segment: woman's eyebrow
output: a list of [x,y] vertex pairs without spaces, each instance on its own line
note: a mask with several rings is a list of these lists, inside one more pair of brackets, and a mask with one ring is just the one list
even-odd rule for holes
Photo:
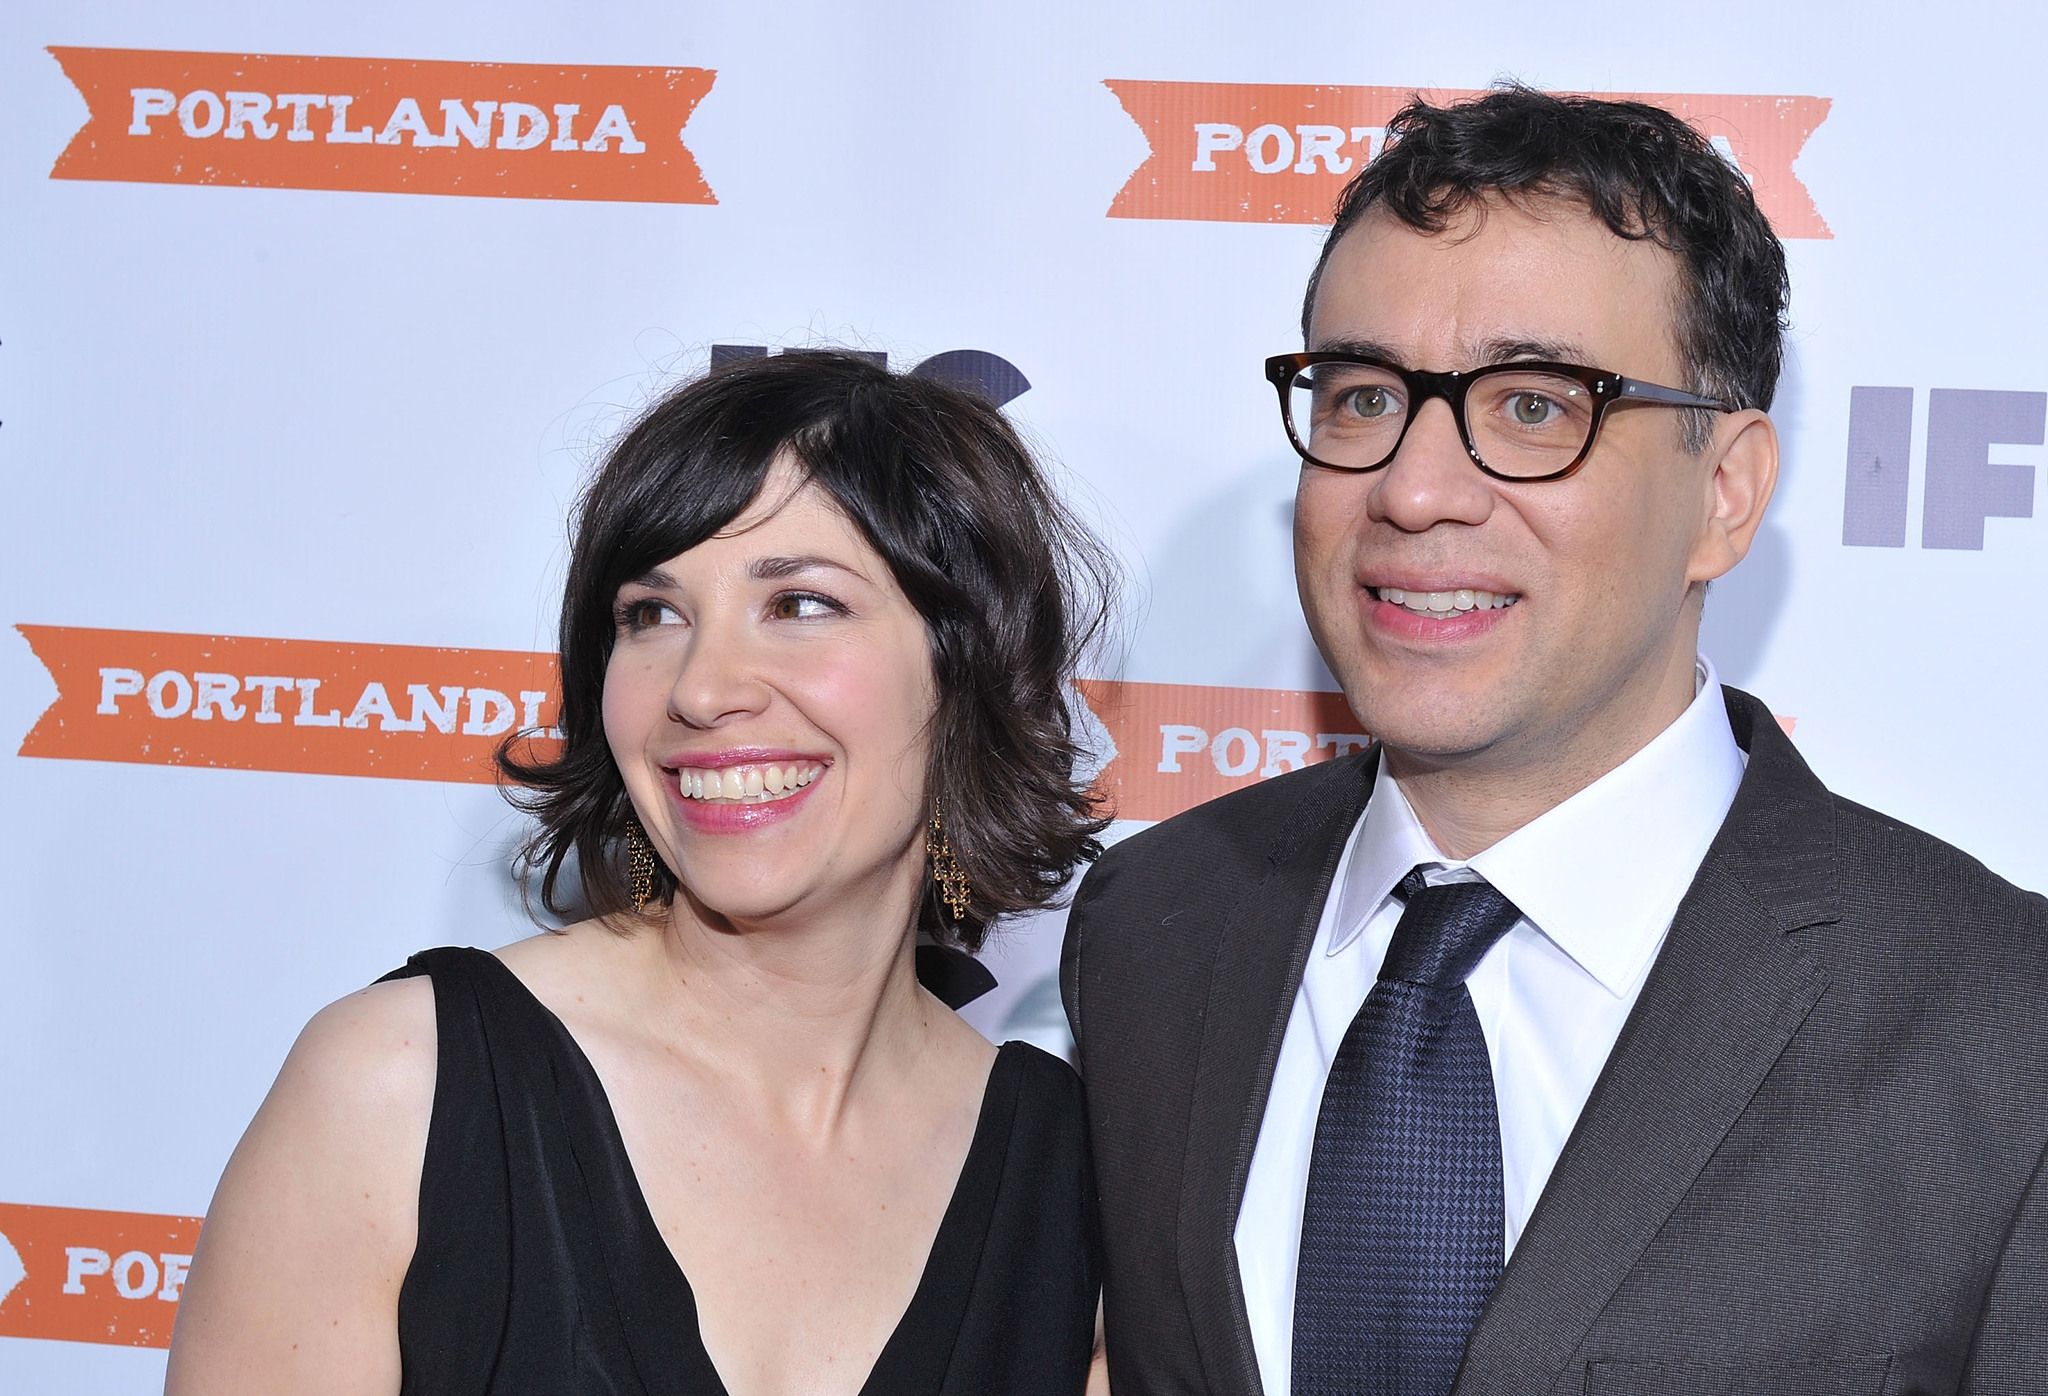
[[676,584],[674,578],[662,568],[656,567],[637,577],[629,580],[626,585],[643,587],[658,591],[675,589]]
[[840,561],[816,555],[794,555],[758,558],[749,565],[749,575],[757,580],[782,580],[809,571],[824,569],[840,571],[862,581],[868,580],[859,570]]

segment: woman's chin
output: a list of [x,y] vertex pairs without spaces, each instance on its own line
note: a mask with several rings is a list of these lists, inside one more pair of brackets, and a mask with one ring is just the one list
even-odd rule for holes
[[696,918],[715,931],[744,934],[792,931],[818,921],[820,909],[842,903],[844,898],[833,898],[825,889],[813,886],[797,869],[760,866],[748,868],[686,868],[687,901]]

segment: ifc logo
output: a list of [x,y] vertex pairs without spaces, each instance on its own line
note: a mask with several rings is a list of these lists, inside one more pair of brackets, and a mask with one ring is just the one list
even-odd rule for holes
[[[2044,425],[2048,425],[2048,393],[1938,389],[1929,391],[1926,412],[1921,548],[1983,550],[1986,518],[2032,518],[2036,469],[2032,465],[1993,462],[1989,456],[1996,445],[2038,446],[2044,444]],[[1911,454],[1915,391],[1912,387],[1852,387],[1843,529],[1845,546],[1906,547],[1911,486]]]
[[[1024,374],[1006,359],[983,350],[960,349],[940,353],[922,361],[911,370],[911,375],[972,389],[1000,408],[1032,387]],[[709,364],[714,370],[732,362],[767,356],[771,351],[765,346],[746,344],[713,344]],[[849,351],[887,368],[887,353],[871,351]]]

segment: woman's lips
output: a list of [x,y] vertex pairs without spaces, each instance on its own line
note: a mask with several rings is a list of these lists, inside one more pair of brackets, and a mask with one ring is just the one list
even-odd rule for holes
[[742,762],[712,766],[684,763],[674,768],[681,797],[702,801],[760,801],[781,799],[810,784],[826,770],[826,762],[804,759],[789,759],[780,761]]
[[829,767],[828,763],[802,759],[786,759],[773,762],[744,762],[714,766],[679,765],[668,770],[670,791],[682,820],[692,829],[706,833],[739,833],[760,829],[795,815]]

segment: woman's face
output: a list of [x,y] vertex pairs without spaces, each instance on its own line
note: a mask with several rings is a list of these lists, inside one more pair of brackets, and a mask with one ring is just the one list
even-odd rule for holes
[[783,457],[775,462],[755,503],[719,534],[622,587],[616,599],[616,637],[603,692],[604,731],[632,801],[653,841],[696,902],[709,912],[742,923],[914,894],[923,873],[924,782],[935,691],[926,627],[884,562],[830,498]]

